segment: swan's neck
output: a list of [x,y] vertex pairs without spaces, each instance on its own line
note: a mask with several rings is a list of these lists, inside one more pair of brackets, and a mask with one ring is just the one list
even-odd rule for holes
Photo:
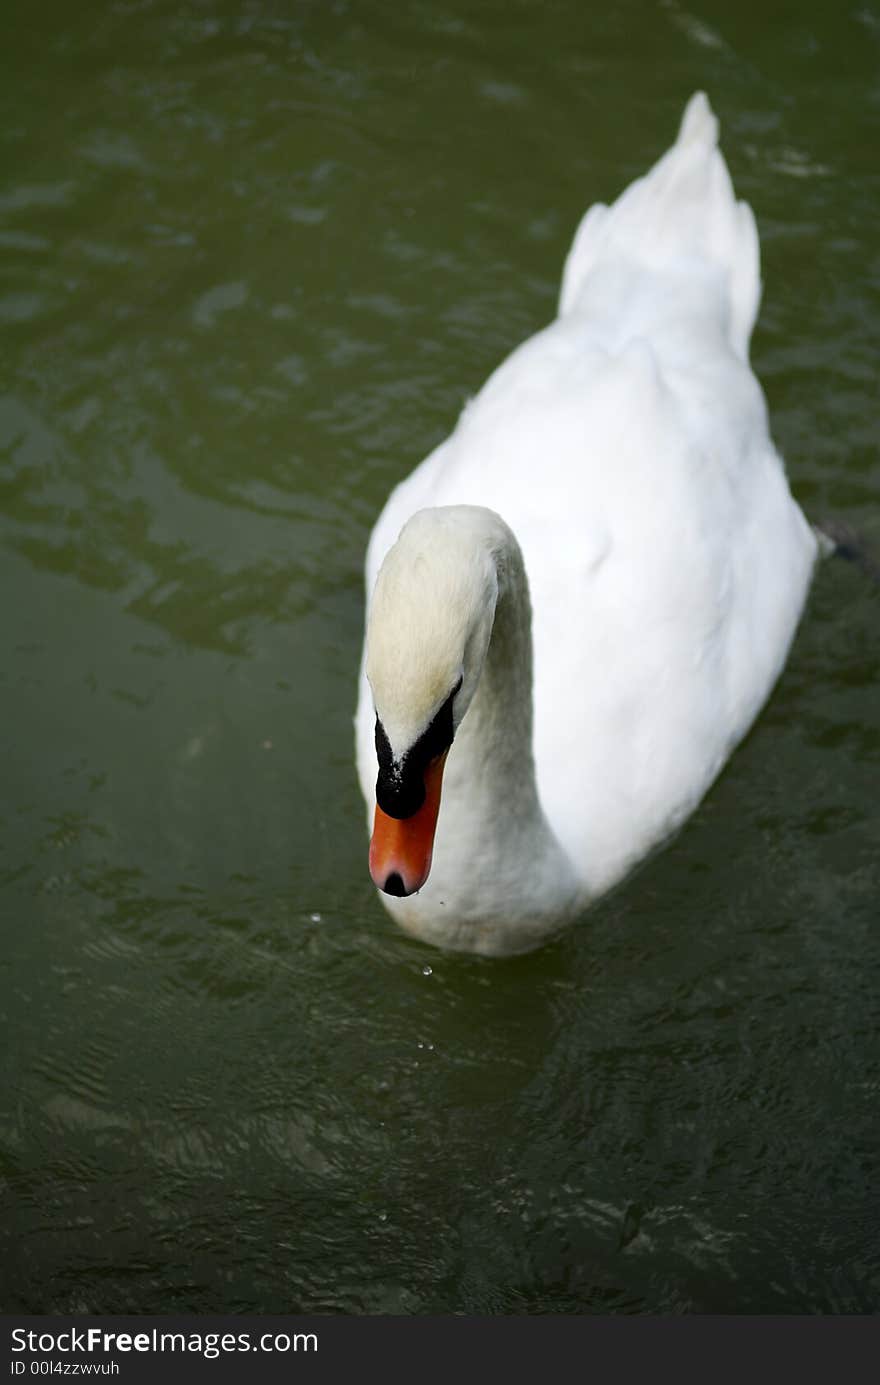
[[459,728],[447,762],[431,875],[409,911],[401,900],[400,919],[403,925],[434,942],[480,952],[506,954],[528,949],[567,920],[583,900],[572,864],[547,823],[538,795],[533,754],[532,660],[531,608],[522,554],[513,539],[498,555],[498,595],[492,632],[477,690]]

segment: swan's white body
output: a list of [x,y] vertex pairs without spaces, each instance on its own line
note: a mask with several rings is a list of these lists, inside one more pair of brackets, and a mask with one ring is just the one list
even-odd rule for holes
[[[371,535],[365,571],[369,601],[383,560],[411,516],[429,507],[476,506],[495,512],[452,511],[418,520],[403,545],[417,566],[428,549],[437,567],[430,591],[444,584],[443,567],[468,567],[457,539],[445,551],[442,533],[464,526],[484,560],[505,550],[503,518],[521,549],[531,598],[533,663],[489,644],[494,674],[470,701],[450,751],[430,877],[417,895],[382,899],[404,927],[440,945],[498,954],[532,947],[618,880],[692,811],[755,718],[782,669],[807,593],[817,552],[816,537],[790,494],[783,466],[769,436],[765,398],[748,362],[748,344],[760,297],[758,239],[751,210],[735,199],[707,99],[699,93],[688,105],[677,142],[647,176],[630,186],[611,208],[594,206],[582,221],[565,267],[558,318],[510,355],[465,409],[453,433],[391,495]],[[419,626],[418,604],[404,616],[386,614],[370,685],[363,670],[356,724],[359,776],[372,817],[377,769],[374,735],[376,709],[390,721],[393,752],[401,754],[437,705],[414,684],[410,723],[399,671],[373,703],[384,660],[407,659],[386,627]],[[533,695],[533,775],[528,745],[517,765],[499,751],[527,721]],[[506,620],[529,624],[527,597]]]

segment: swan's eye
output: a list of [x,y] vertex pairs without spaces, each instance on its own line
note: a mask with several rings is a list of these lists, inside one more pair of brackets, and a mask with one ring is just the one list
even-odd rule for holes
[[463,677],[459,677],[455,686],[424,732],[398,762],[394,760],[390,743],[377,714],[375,729],[375,743],[379,769],[376,789],[377,803],[387,815],[400,819],[412,816],[422,806],[425,797],[424,774],[429,764],[450,748],[454,737],[452,710],[454,698],[462,686]]

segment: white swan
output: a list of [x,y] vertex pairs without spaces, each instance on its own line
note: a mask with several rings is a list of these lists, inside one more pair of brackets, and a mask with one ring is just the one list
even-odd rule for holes
[[758,238],[751,209],[735,199],[708,99],[698,92],[687,105],[676,145],[612,205],[587,211],[566,262],[558,318],[509,356],[465,409],[453,433],[392,493],[372,533],[366,563],[368,615],[356,725],[358,770],[373,827],[369,867],[384,902],[404,929],[443,947],[501,956],[531,949],[610,887],[693,810],[757,715],[783,666],[807,593],[819,544],[792,496],[768,431],[765,400],[747,358],[760,295]]

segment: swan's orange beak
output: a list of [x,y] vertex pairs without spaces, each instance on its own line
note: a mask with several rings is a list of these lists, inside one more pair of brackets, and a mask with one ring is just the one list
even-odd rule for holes
[[443,772],[448,750],[429,762],[424,775],[425,801],[411,817],[399,819],[389,816],[377,804],[369,854],[369,866],[372,879],[379,889],[393,896],[407,896],[419,890],[428,878],[431,866],[435,831],[440,805]]

